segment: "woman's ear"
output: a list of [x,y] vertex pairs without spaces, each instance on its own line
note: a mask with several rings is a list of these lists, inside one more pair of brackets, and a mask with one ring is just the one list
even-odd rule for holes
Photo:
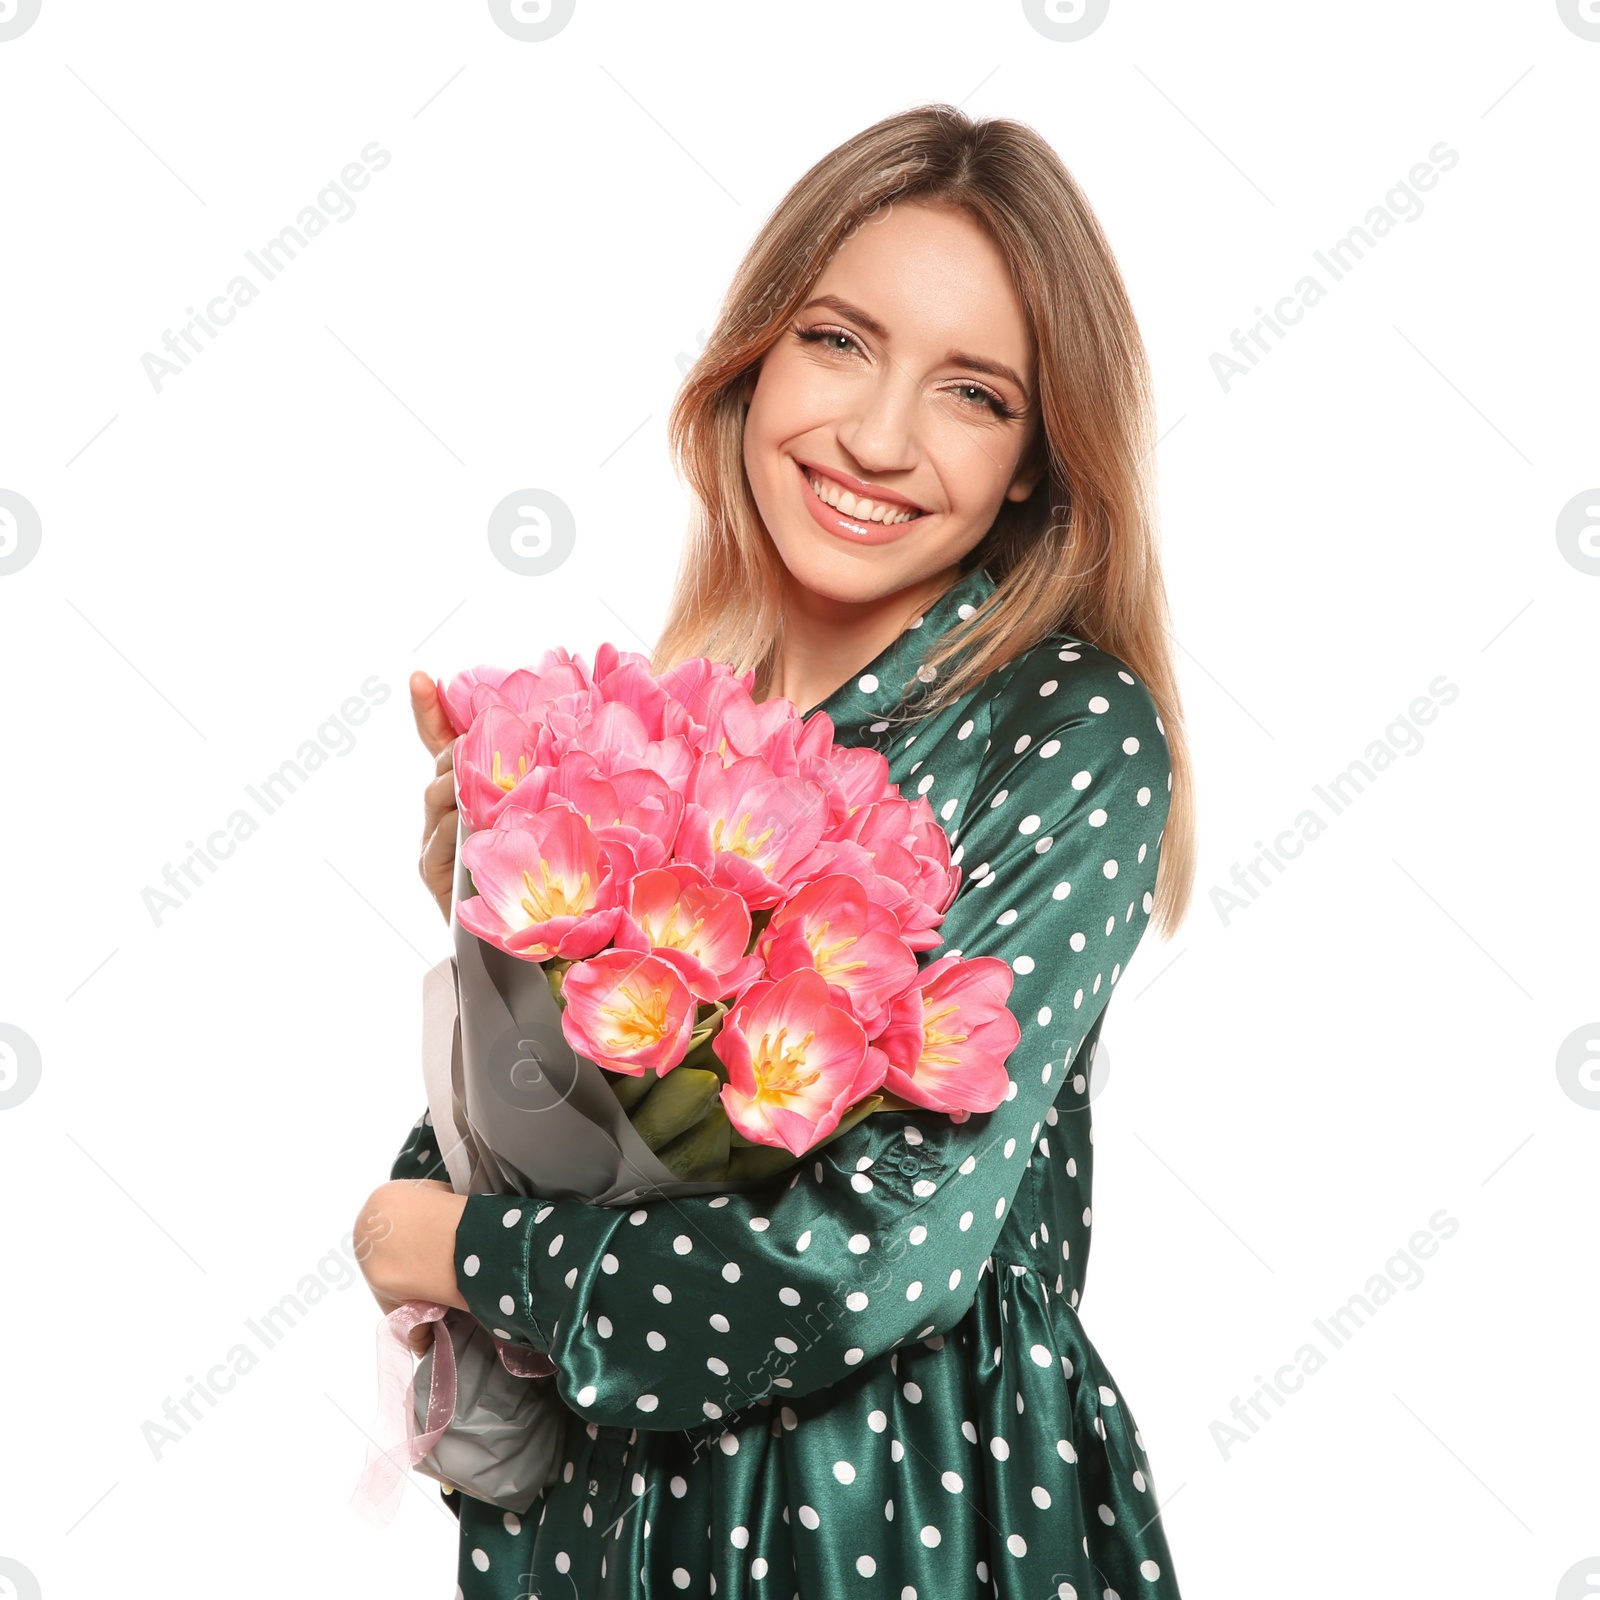
[[1016,475],[1005,493],[1005,499],[1017,502],[1026,501],[1034,491],[1042,475],[1042,469],[1037,469]]
[[1005,499],[1018,502],[1027,501],[1044,475],[1047,467],[1047,457],[1042,434],[1037,434],[1023,455],[1010,484],[1005,492]]

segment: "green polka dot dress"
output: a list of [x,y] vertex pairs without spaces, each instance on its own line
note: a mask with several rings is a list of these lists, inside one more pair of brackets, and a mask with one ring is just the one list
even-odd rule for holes
[[[1118,660],[1064,632],[1053,634],[914,732],[890,731],[881,720],[933,641],[995,589],[984,568],[969,572],[862,672],[823,703],[840,743],[881,748],[904,795],[924,795],[950,835],[964,878],[925,963],[951,951],[1006,959],[1022,1038],[1009,1063],[1013,1091],[995,1111],[959,1123],[927,1110],[874,1114],[762,1190],[616,1208],[471,1195],[456,1237],[457,1282],[475,1317],[504,1336],[552,1356],[569,1417],[559,1477],[523,1517],[450,1493],[460,1523],[459,1600],[718,1597],[722,1600],[833,1600],[848,1592],[900,1600],[1179,1600],[1150,1466],[1130,1406],[1078,1320],[1091,1234],[1090,1058],[1112,993],[1150,914],[1171,778],[1165,735],[1149,692]],[[438,1175],[437,1149],[424,1119],[394,1163],[394,1177]]]

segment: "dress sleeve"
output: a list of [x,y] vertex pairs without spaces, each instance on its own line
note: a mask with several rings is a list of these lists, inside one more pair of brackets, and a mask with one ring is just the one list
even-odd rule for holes
[[956,1324],[970,1304],[1053,1103],[1086,1087],[1063,1079],[1143,932],[1151,907],[1171,779],[1166,742],[1149,691],[1111,657],[1083,644],[1058,655],[1059,641],[1027,653],[971,726],[974,739],[989,734],[981,759],[948,738],[934,747],[933,771],[913,769],[901,792],[924,793],[956,840],[964,881],[940,928],[945,942],[923,958],[955,952],[1004,958],[1015,976],[1010,1002],[1022,1036],[1007,1065],[1013,1087],[998,1109],[958,1122],[930,1110],[874,1113],[762,1189],[652,1201],[629,1210],[483,1194],[469,1196],[456,1237],[457,1283],[473,1314],[500,1336],[550,1355],[565,1404],[594,1423],[662,1430],[703,1425],[765,1396],[802,1395],[844,1378],[862,1362]]
[[431,1179],[448,1182],[449,1178],[440,1157],[429,1113],[425,1110],[413,1126],[391,1167],[390,1179]]

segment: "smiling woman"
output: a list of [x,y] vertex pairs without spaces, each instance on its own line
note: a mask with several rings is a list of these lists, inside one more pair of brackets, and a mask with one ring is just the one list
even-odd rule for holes
[[1002,118],[977,122],[937,104],[888,117],[828,153],[786,193],[736,271],[705,349],[688,373],[670,419],[671,445],[696,502],[677,585],[655,656],[660,669],[702,653],[756,672],[757,692],[812,708],[962,575],[982,566],[999,591],[922,666],[926,710],[953,702],[1066,620],[1136,671],[1164,712],[1175,777],[1154,921],[1170,935],[1185,905],[1194,870],[1191,771],[1169,641],[1153,482],[1154,408],[1142,337],[1111,249],[1086,198],[1054,150],[1034,130]]
[[[899,1600],[1178,1599],[1151,1468],[1128,1402],[1078,1320],[1092,1223],[1089,1070],[1111,994],[1151,920],[1169,933],[1185,910],[1192,873],[1190,771],[1169,647],[1148,474],[1154,431],[1142,345],[1113,257],[1083,197],[1051,148],[1027,127],[934,105],[886,119],[825,156],[784,198],[752,245],[674,408],[671,437],[697,506],[654,670],[705,655],[754,673],[756,699],[787,698],[844,744],[878,750],[903,795],[922,797],[949,836],[962,879],[927,961],[951,954],[1005,960],[1018,1039],[997,1108],[956,1118],[914,1107],[871,1114],[765,1187],[622,1207],[451,1193],[437,1184],[437,1137],[422,1118],[371,1205],[389,1221],[366,1269],[384,1302],[422,1295],[463,1305],[498,1337],[548,1355],[568,1418],[560,1467],[525,1517],[452,1493],[460,1521],[459,1596],[472,1600],[548,1595],[816,1598],[856,1585]],[[451,876],[450,736],[429,679],[416,677],[413,709],[441,773],[430,786],[422,874],[435,889]],[[919,1045],[929,1063],[952,1045],[930,1010]]]

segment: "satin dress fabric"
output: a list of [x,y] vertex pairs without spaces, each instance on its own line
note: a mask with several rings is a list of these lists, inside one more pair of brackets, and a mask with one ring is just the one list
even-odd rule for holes
[[[559,1477],[524,1516],[446,1491],[459,1520],[458,1600],[682,1600],[833,1600],[850,1591],[901,1600],[1180,1600],[1150,1464],[1130,1404],[1078,1317],[1092,1232],[1089,1067],[1109,998],[1149,919],[1172,780],[1166,738],[1149,691],[1118,659],[1064,631],[1052,634],[907,735],[885,724],[933,643],[995,589],[983,567],[968,571],[866,668],[822,703],[839,743],[878,747],[903,795],[926,795],[964,877],[923,965],[951,951],[1006,960],[1021,1039],[1008,1064],[1012,1093],[995,1111],[956,1122],[934,1111],[875,1113],[760,1190],[614,1207],[471,1195],[456,1235],[457,1282],[474,1315],[499,1335],[552,1356],[568,1415]],[[444,1175],[425,1116],[393,1164],[394,1177]]]

